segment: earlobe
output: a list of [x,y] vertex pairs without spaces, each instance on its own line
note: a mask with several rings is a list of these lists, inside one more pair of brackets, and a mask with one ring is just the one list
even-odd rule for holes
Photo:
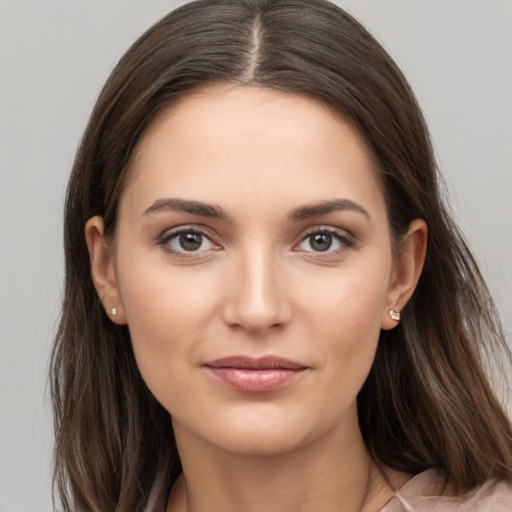
[[103,218],[99,216],[94,216],[86,223],[85,230],[85,236],[89,254],[91,277],[97,293],[106,313],[112,322],[121,325],[126,323],[125,317],[114,268],[114,255],[111,241],[106,238],[104,232],[104,225]]
[[425,222],[421,219],[416,219],[412,221],[406,234],[402,239],[395,258],[393,271],[388,294],[386,306],[382,316],[382,329],[391,329],[399,323],[400,319],[400,313],[412,295],[415,289],[422,272],[426,256],[428,228]]

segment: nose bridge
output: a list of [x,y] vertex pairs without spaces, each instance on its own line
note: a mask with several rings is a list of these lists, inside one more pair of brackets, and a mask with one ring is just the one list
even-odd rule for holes
[[275,250],[267,244],[251,244],[241,250],[237,256],[225,311],[226,315],[226,321],[231,325],[239,325],[250,331],[263,331],[270,327],[286,323],[289,317],[289,306],[286,299],[286,290],[284,289],[283,276],[280,259]]

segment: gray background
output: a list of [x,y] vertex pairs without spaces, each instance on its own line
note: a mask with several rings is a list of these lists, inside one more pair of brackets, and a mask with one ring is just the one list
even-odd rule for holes
[[[45,392],[48,354],[58,315],[62,284],[61,213],[65,187],[75,150],[97,94],[113,65],[133,39],[177,2],[126,0],[121,1],[103,0],[0,0],[0,439],[0,512],[50,511],[51,418]],[[512,203],[510,199],[512,191],[512,1],[502,0],[350,0],[342,3],[378,36],[408,76],[425,111],[432,132],[441,167],[447,179],[453,209],[478,257],[503,314],[509,341],[512,328]]]

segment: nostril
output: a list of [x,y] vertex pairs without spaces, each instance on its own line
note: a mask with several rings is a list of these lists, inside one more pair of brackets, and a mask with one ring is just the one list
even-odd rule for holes
[[239,327],[251,332],[256,332],[279,328],[289,321],[288,306],[285,299],[274,295],[265,297],[252,295],[247,293],[244,297],[241,297],[237,300],[228,301],[224,306],[224,321],[232,327]]

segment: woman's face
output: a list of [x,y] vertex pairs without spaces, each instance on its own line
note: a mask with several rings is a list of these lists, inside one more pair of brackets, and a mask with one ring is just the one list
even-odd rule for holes
[[176,434],[239,453],[280,453],[337,431],[342,435],[357,429],[356,398],[372,364],[381,328],[392,328],[396,323],[388,316],[391,308],[399,310],[405,301],[404,274],[392,252],[385,202],[374,164],[361,137],[350,125],[316,100],[255,87],[214,87],[203,89],[167,109],[150,126],[138,147],[132,172],[121,198],[116,233],[112,246],[103,239],[100,219],[88,224],[88,245],[108,252],[96,261],[111,261],[94,279],[106,308],[117,307],[116,322],[128,324],[138,365],[150,390],[172,416]]

